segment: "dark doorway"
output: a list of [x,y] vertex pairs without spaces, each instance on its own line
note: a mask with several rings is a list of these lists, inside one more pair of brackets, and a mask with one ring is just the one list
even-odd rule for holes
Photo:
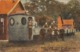
[[0,17],[0,39],[3,39],[4,33],[4,18]]

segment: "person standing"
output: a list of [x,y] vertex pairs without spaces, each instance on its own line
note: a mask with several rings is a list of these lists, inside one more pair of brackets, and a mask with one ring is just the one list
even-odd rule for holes
[[58,39],[58,30],[56,26],[54,29],[54,36],[57,41]]
[[48,23],[47,22],[44,24],[45,34],[46,39],[47,39],[48,33]]
[[29,17],[28,20],[28,28],[29,36],[29,40],[31,40],[32,36],[32,32],[33,22],[32,17]]
[[64,36],[65,32],[63,28],[61,28],[60,31],[60,36],[64,42]]
[[51,24],[51,28],[54,29],[55,27],[55,21],[52,21]]
[[52,31],[53,31],[51,27],[52,26],[49,26],[48,31],[48,36],[49,40],[53,41],[52,40]]
[[40,31],[40,42],[41,40],[44,44],[45,36],[45,30],[44,26],[43,26]]

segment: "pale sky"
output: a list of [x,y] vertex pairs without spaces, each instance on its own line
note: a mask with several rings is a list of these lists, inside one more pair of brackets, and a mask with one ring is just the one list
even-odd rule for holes
[[[55,0],[61,2],[65,4],[66,4],[71,0]],[[20,0],[24,3],[26,3],[26,1],[29,2],[31,0]]]
[[[61,2],[62,2],[66,4],[71,0],[55,0]],[[26,1],[29,2],[31,0],[20,0],[24,3],[26,3]],[[78,0],[79,1],[80,3],[80,0]]]
[[20,0],[24,3],[31,1],[29,0]]
[[64,2],[62,3],[66,4],[71,0],[57,0],[55,1]]

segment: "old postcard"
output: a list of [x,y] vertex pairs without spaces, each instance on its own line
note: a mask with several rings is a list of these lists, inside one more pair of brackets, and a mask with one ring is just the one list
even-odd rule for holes
[[80,52],[80,0],[0,0],[0,52]]

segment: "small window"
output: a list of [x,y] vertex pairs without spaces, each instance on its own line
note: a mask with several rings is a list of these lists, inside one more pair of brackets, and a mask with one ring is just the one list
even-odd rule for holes
[[12,17],[10,20],[10,25],[13,26],[15,22],[15,21]]
[[21,21],[22,25],[25,25],[26,23],[26,18],[24,17],[22,17]]
[[1,22],[4,22],[4,18],[1,18]]

